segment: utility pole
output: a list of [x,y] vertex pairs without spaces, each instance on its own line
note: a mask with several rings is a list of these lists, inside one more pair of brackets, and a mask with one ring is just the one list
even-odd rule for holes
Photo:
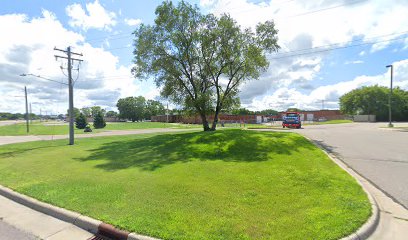
[[29,132],[29,117],[28,108],[28,104],[27,89],[25,85],[24,90],[25,88],[25,99],[26,115],[26,130],[28,134]]
[[42,111],[40,107],[40,122],[42,122]]
[[72,65],[73,61],[83,62],[82,61],[84,60],[74,58],[70,55],[74,55],[83,56],[82,54],[76,53],[71,52],[71,46],[67,47],[67,50],[65,50],[54,48],[54,50],[59,51],[65,53],[68,57],[55,55],[56,59],[60,58],[67,59],[68,63],[68,78],[69,98],[69,145],[74,145],[74,112],[73,93],[72,70]]
[[32,106],[30,102],[29,106],[29,110],[30,116],[29,114],[30,118],[30,124],[32,124]]
[[325,100],[323,99],[318,101],[315,103],[320,103],[321,101],[321,110],[324,110],[324,104]]
[[393,65],[388,65],[385,67],[390,68],[391,68],[390,83],[390,90],[388,102],[389,106],[389,122],[388,127],[393,127],[392,120],[392,114],[391,105],[392,101],[393,85]]

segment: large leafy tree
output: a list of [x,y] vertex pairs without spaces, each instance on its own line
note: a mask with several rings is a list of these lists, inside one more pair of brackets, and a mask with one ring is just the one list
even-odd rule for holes
[[[80,110],[79,109],[74,107],[73,110],[74,119],[75,119],[79,116],[80,112]],[[69,118],[69,109],[67,109],[67,115]]]
[[165,108],[161,102],[153,100],[147,100],[146,103],[145,110],[145,114],[144,114],[146,119],[151,119],[152,116],[160,115],[164,115],[166,112]]
[[105,115],[106,111],[105,109],[101,109],[103,108],[99,106],[94,106],[90,108],[92,117],[94,117],[95,118],[97,114],[102,113],[100,114]]
[[133,122],[142,120],[144,117],[145,105],[146,101],[144,97],[140,96],[138,97],[128,97],[119,99],[116,105],[119,111],[119,117],[123,119],[127,119],[132,121]]
[[81,112],[83,113],[85,117],[91,117],[92,115],[92,111],[90,107],[83,107],[82,109],[81,107]]
[[118,115],[118,113],[114,111],[110,111],[106,112],[105,116],[108,117],[117,117]]
[[[248,28],[243,30],[229,15],[224,14],[219,17],[209,14],[205,15],[201,13],[197,7],[181,0],[176,7],[171,1],[166,1],[156,8],[156,17],[154,25],[142,25],[134,32],[135,40],[134,60],[135,65],[132,71],[135,77],[142,78],[154,77],[156,84],[162,89],[160,94],[187,109],[192,109],[201,116],[204,130],[215,130],[220,111],[227,109],[237,101],[238,87],[243,83],[249,80],[258,78],[261,72],[267,69],[268,63],[265,53],[275,51],[279,48],[277,41],[277,32],[273,21],[268,21],[257,25],[255,32]],[[210,128],[207,117],[210,114],[214,114],[213,124]]]
[[[371,114],[376,115],[377,120],[382,121],[388,120],[388,100],[390,89],[386,87],[382,87],[377,85],[373,86],[359,88],[351,91],[343,95],[340,99],[340,109],[343,113],[352,115],[357,114]],[[392,102],[392,111],[393,119],[397,121],[408,120],[408,92],[398,88],[393,89]]]

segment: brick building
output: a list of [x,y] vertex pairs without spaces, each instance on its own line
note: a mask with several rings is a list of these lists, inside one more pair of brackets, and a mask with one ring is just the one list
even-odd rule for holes
[[[169,123],[174,123],[197,124],[201,124],[202,120],[200,116],[198,115],[193,116],[171,115],[161,115],[157,116],[152,116],[151,119],[152,122],[167,122],[167,118]],[[218,116],[220,122],[231,123],[239,122],[250,123],[255,123],[263,120],[263,116],[259,115],[237,115],[223,114],[219,114],[219,118]],[[207,116],[207,120],[211,123],[214,118],[214,115],[209,115],[211,116]]]
[[[220,114],[219,117],[219,122],[232,123],[237,123],[241,122],[246,123],[260,123],[269,121],[272,119],[277,120],[281,120],[283,112],[280,112],[278,116],[251,115],[242,115]],[[319,121],[319,119],[334,120],[340,119],[344,119],[346,117],[341,114],[340,110],[320,110],[316,111],[300,111],[302,121]],[[192,116],[172,115],[160,115],[158,116],[152,116],[151,121],[154,122],[167,122],[174,123],[199,124],[203,123],[199,115]],[[207,116],[207,120],[211,123],[214,117],[215,116],[211,115]]]
[[[301,115],[301,120],[306,121],[318,121],[319,119],[334,120],[345,119],[345,116],[341,114],[340,110],[317,110],[315,111],[303,111],[299,112]],[[283,113],[284,112],[281,112],[279,118],[281,118]]]

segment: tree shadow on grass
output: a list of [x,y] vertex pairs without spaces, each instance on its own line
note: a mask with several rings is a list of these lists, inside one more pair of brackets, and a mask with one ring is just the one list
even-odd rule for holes
[[193,161],[206,161],[219,160],[227,162],[253,162],[270,160],[276,154],[289,155],[300,148],[313,148],[312,144],[302,137],[289,133],[281,133],[234,130],[224,130],[226,131],[170,134],[157,135],[145,138],[141,138],[123,141],[118,141],[106,143],[97,148],[89,150],[91,154],[86,157],[75,159],[81,161],[104,160],[108,162],[95,166],[108,171],[124,169],[134,167],[149,171],[153,171],[159,168],[176,163],[183,163]]
[[[41,149],[46,149],[58,147],[63,146],[61,145],[50,145],[31,147],[28,148],[17,145],[19,144],[25,144],[23,143],[16,143],[17,146],[11,148],[3,151],[3,149],[0,149],[0,158],[16,157],[17,156],[24,153]],[[4,148],[9,148],[9,145],[13,145],[11,144],[6,144],[8,145],[4,145],[3,144]]]

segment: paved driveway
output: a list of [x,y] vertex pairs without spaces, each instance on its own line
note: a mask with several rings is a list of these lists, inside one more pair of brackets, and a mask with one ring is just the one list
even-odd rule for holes
[[386,126],[386,123],[353,123],[351,124],[341,124],[310,126],[304,126],[304,129],[294,130],[316,141],[325,146],[328,150],[336,155],[352,168],[378,187],[388,195],[408,209],[408,131],[399,130],[399,131],[380,128],[382,126]]

